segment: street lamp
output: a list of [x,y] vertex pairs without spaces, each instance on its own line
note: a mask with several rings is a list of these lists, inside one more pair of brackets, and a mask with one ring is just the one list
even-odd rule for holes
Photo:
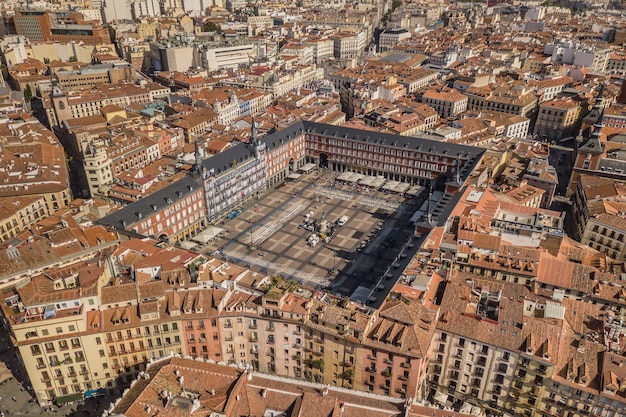
[[257,247],[254,243],[253,238],[253,229],[252,225],[253,223],[251,218],[249,221],[249,222],[251,225],[249,230],[250,236],[250,242],[248,248],[250,251],[254,251],[258,248]]
[[339,272],[336,267],[336,251],[331,249],[331,250],[333,254],[333,268],[328,272],[332,275],[335,276],[339,274]]

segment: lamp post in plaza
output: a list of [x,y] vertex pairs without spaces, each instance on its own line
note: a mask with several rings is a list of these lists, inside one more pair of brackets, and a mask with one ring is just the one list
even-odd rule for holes
[[257,247],[254,242],[253,237],[253,229],[252,224],[253,226],[253,222],[252,218],[248,221],[250,224],[249,232],[250,236],[250,242],[248,246],[248,248],[250,251],[254,251],[258,248]]
[[329,249],[332,251],[333,257],[333,268],[329,271],[330,275],[337,276],[339,273],[336,266],[336,250],[332,249]]

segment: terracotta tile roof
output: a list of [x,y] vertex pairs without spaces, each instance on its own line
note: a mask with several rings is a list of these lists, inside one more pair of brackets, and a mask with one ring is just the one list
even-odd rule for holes
[[[147,378],[140,378],[116,405],[112,413],[123,414],[128,417],[144,417],[149,406],[150,415],[168,416],[172,417],[187,415],[193,410],[193,414],[206,415],[219,412],[227,417],[248,416],[263,416],[269,411],[299,416],[356,417],[399,417],[403,414],[404,401],[361,393],[334,389],[314,384],[246,372],[233,367],[174,357],[158,361],[147,369]],[[184,398],[185,392],[198,400]]]

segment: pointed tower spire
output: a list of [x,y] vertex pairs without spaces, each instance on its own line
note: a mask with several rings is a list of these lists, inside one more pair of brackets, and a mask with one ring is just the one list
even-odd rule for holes
[[428,203],[427,208],[427,217],[428,225],[431,226],[432,224],[432,217],[431,206],[432,188],[432,181],[431,179],[429,186],[429,191],[427,203]]
[[603,154],[603,146],[601,140],[601,136],[604,125],[604,112],[602,109],[597,120],[593,125],[593,130],[588,140],[581,146],[580,150],[582,153],[597,154]]
[[593,108],[598,110],[599,111],[603,108],[605,83],[603,81],[600,85],[600,88],[594,102]]
[[194,151],[195,162],[192,171],[195,174],[200,174],[201,172],[202,161],[200,149],[197,138],[194,143],[195,150]]
[[252,144],[256,145],[257,137],[257,133],[255,121],[253,116],[252,115],[251,122],[251,141],[250,139],[251,144]]

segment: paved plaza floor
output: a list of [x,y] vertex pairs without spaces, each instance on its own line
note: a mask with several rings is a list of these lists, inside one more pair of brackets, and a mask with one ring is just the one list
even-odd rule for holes
[[[335,182],[336,172],[314,173],[303,175],[298,182],[286,182],[245,205],[246,210],[235,218],[223,220],[224,233],[201,249],[207,253],[219,251],[221,256],[264,273],[280,276],[320,288],[325,288],[348,296],[359,284],[375,282],[394,256],[402,243],[412,235],[412,228],[406,223],[420,201],[414,198],[407,200],[403,196]],[[314,233],[301,227],[307,217],[318,222],[324,217],[330,226],[337,227],[328,243],[321,241],[314,246],[307,245],[307,238]],[[342,226],[336,225],[337,220],[345,215],[349,220]]]

